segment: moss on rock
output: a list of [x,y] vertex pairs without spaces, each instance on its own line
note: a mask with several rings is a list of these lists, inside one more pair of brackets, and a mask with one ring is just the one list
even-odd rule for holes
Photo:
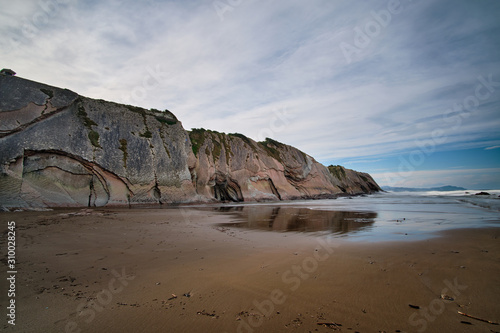
[[87,113],[85,109],[82,104],[79,103],[78,108],[78,115],[82,120],[85,126],[90,130],[92,130],[92,126],[97,126],[97,123],[93,121],[93,120],[89,118]]
[[128,152],[127,149],[128,143],[126,139],[120,139],[119,141],[120,145],[119,149],[123,152],[123,160],[124,166],[126,169],[127,165]]
[[89,138],[92,145],[97,148],[102,148],[99,142],[99,133],[93,130],[91,130],[88,135]]

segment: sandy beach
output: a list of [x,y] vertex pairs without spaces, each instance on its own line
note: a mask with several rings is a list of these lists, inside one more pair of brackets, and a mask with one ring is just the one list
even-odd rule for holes
[[[2,330],[6,332],[330,332],[334,330],[351,332],[498,332],[500,326],[460,315],[459,311],[497,324],[500,320],[500,229],[464,229],[441,232],[438,237],[422,241],[365,243],[292,232],[272,232],[223,227],[220,223],[233,221],[230,215],[222,215],[212,209],[108,209],[69,209],[40,212],[0,213],[4,237],[8,221],[16,221],[16,326],[6,324],[6,315],[8,284],[4,277],[0,289],[3,317]],[[2,259],[2,273],[7,276],[7,261]],[[1,249],[5,252],[6,238],[1,238]]]

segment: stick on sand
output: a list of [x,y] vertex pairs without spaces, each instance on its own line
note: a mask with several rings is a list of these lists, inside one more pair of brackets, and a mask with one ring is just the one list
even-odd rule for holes
[[464,316],[481,321],[489,323],[495,325],[499,325],[499,323],[494,322],[487,320],[483,319],[470,315],[467,314],[462,312],[458,311],[458,313]]

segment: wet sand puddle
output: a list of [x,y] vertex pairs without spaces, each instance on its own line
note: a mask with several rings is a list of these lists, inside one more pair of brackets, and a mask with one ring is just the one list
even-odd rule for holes
[[230,223],[221,223],[219,226],[282,232],[327,233],[338,235],[354,234],[362,230],[366,231],[373,227],[378,214],[374,212],[342,211],[331,211],[315,210],[307,208],[291,207],[255,206],[219,207],[214,209],[220,212],[232,214],[235,218],[234,222]]
[[[469,197],[426,196],[410,195],[397,195],[385,193],[366,197],[344,198],[336,200],[328,200],[285,202],[278,204],[247,204],[218,206],[211,209],[222,214],[231,214],[233,218],[232,223],[222,223],[217,225],[224,227],[243,228],[250,230],[285,232],[296,232],[314,236],[342,237],[351,241],[376,241],[421,240],[437,237],[439,231],[461,228],[494,227],[500,226],[500,216],[496,206],[491,209],[491,203],[486,207],[483,198]],[[479,203],[470,204],[470,200],[479,200]],[[496,198],[490,200],[498,204],[500,200]]]

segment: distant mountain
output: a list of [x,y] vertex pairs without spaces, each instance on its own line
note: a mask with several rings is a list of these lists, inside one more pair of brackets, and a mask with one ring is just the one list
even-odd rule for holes
[[447,186],[436,187],[430,188],[418,188],[396,187],[384,186],[380,187],[385,191],[398,192],[416,192],[437,191],[463,191],[467,190],[465,188],[447,185]]

